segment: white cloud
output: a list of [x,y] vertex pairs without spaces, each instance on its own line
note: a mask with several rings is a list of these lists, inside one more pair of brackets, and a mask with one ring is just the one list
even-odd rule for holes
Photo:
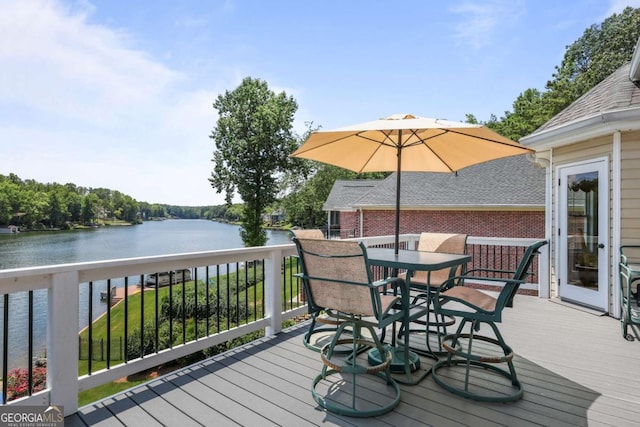
[[494,0],[492,1],[466,1],[450,8],[452,13],[460,15],[461,19],[454,27],[454,34],[461,44],[470,46],[475,49],[481,48],[494,42],[495,33],[499,27],[508,27],[513,25],[522,12],[524,5],[522,0],[512,1]]
[[92,8],[80,2],[75,9],[51,0],[35,0],[24,2],[2,2],[0,10],[0,140],[16,149],[6,150],[0,158],[0,174],[17,173],[22,179],[34,179],[45,182],[70,182],[87,187],[105,187],[124,192],[139,200],[186,205],[223,203],[223,197],[216,194],[207,181],[212,167],[210,160],[213,146],[208,136],[215,122],[215,111],[211,105],[217,94],[214,88],[192,90],[183,88],[192,85],[188,73],[173,69],[133,47],[134,39],[127,33],[90,23]]

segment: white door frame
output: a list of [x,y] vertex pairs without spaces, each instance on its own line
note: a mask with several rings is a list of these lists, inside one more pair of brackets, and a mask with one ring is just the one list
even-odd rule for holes
[[[556,265],[558,269],[558,281],[559,287],[558,292],[561,299],[598,309],[607,312],[609,305],[609,274],[608,270],[609,266],[608,240],[609,228],[609,196],[608,192],[609,182],[608,157],[601,157],[596,159],[557,166],[556,173],[558,184],[556,198],[556,212],[557,234],[558,238],[556,244]],[[588,289],[583,286],[571,285],[569,278],[569,272],[573,267],[568,265],[568,245],[567,184],[568,175],[588,172],[598,172],[598,270],[597,289]]]

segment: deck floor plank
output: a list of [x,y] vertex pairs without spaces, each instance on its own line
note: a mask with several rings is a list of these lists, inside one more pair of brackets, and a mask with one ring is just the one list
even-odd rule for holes
[[[526,392],[521,400],[507,404],[482,403],[455,396],[438,386],[430,376],[415,386],[402,385],[401,403],[393,412],[371,419],[360,419],[341,416],[321,410],[311,396],[311,381],[322,367],[320,355],[302,346],[302,335],[308,326],[304,324],[291,328],[274,337],[267,337],[198,363],[79,410],[78,414],[66,418],[67,425],[140,426],[165,425],[183,427],[194,425],[245,425],[400,426],[420,425],[433,426],[640,426],[640,384],[634,372],[640,364],[640,342],[628,342],[621,337],[619,321],[534,297],[517,296],[514,308],[505,310],[500,330],[516,354],[514,362]],[[478,380],[489,389],[500,390],[503,386],[478,374]],[[411,337],[412,345],[424,347],[424,336],[416,335]],[[422,369],[428,370],[434,360],[421,357]],[[375,389],[362,390],[364,398],[375,399]],[[442,371],[442,375],[457,378],[459,373]]]

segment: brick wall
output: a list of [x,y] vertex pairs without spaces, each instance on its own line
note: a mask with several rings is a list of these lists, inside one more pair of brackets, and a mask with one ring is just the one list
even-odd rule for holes
[[[436,232],[459,233],[482,237],[544,238],[545,211],[430,211],[408,210],[401,212],[400,221],[400,234],[427,232]],[[365,210],[364,215],[364,237],[383,235],[393,235],[395,231],[395,212],[390,210]],[[340,215],[341,237],[348,237],[351,232],[358,236],[360,227],[358,212],[342,212]]]

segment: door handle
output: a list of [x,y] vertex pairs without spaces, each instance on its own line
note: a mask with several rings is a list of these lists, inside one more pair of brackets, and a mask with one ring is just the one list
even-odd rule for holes
[[598,246],[598,248],[603,249],[605,247],[603,243],[599,243]]

